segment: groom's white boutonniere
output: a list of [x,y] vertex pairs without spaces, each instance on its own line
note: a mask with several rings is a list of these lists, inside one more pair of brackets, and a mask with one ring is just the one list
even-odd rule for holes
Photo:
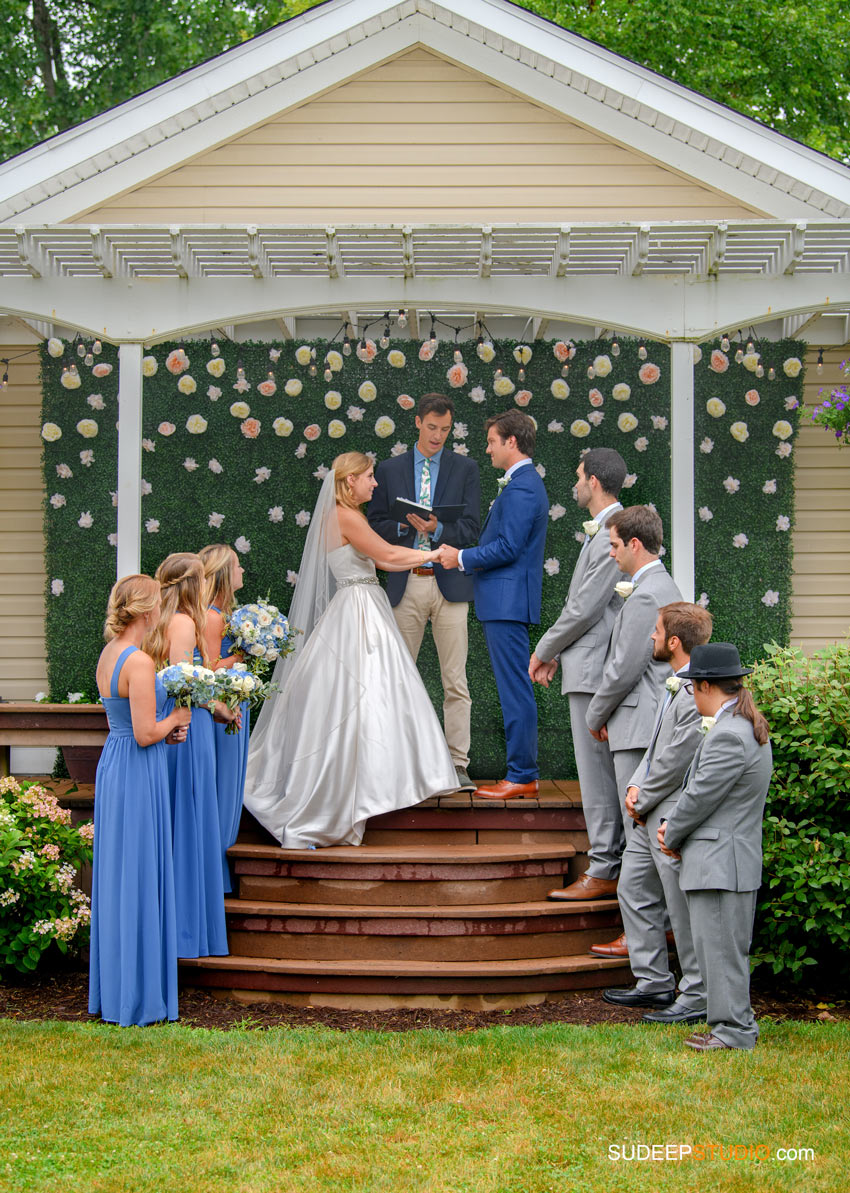
[[681,680],[679,676],[673,675],[667,678],[665,682],[665,686],[667,690],[671,695],[675,695],[678,691],[681,685]]
[[600,528],[599,523],[595,520],[590,520],[582,523],[582,527],[585,534],[590,538],[594,537],[598,532]]
[[701,733],[707,734],[714,726],[716,722],[716,718],[712,716],[703,716],[701,720]]
[[499,494],[506,486],[509,483],[510,477],[506,476],[503,476],[497,479],[497,483]]
[[630,581],[621,581],[616,583],[614,587],[616,594],[620,596],[624,599],[628,598],[632,593],[634,589],[634,584]]

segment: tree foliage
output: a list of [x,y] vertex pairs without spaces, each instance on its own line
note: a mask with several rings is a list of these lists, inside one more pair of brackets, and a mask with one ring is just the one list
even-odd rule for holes
[[[737,7],[718,0],[526,0],[523,6],[585,37],[839,159],[850,160],[850,99],[846,82],[850,69],[850,10],[844,0],[810,0],[806,6],[789,0],[755,0]],[[11,156],[69,126],[97,114],[315,5],[316,0],[235,0],[4,0],[0,0],[0,38],[4,67],[0,75],[0,158]]]

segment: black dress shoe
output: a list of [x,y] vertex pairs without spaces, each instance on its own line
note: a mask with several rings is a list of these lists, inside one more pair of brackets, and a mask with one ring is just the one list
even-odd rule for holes
[[693,1024],[707,1022],[706,1011],[690,1011],[671,1008],[647,1012],[642,1016],[642,1020],[649,1023],[672,1024]]
[[642,993],[636,986],[627,989],[619,988],[608,988],[603,991],[603,999],[607,1002],[618,1006],[661,1008],[668,1007],[675,1001],[675,994],[674,990],[658,993]]

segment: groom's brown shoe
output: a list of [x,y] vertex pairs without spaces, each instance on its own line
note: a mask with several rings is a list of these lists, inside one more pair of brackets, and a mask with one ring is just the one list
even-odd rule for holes
[[550,891],[547,896],[548,900],[559,901],[575,901],[597,899],[616,899],[617,880],[606,880],[593,877],[585,873],[568,886]]
[[538,794],[538,784],[536,780],[529,783],[517,783],[505,779],[487,785],[478,787],[474,793],[474,797],[485,799],[491,799],[496,800],[522,798],[536,798]]

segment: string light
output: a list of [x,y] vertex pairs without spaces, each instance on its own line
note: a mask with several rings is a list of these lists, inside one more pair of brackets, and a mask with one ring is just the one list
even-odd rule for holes
[[433,314],[431,316],[431,326],[429,340],[432,348],[436,348],[438,340],[435,321]]
[[92,346],[92,351],[94,355],[100,355],[102,352],[102,342],[96,338]]
[[823,348],[819,348],[816,369],[817,372],[820,376],[823,372],[824,365],[823,354]]
[[237,363],[237,381],[241,381],[245,380],[245,372],[241,358]]
[[213,341],[211,344],[211,355],[214,357],[218,357],[220,354],[220,348],[217,342]]
[[390,317],[388,312],[385,312],[384,318],[386,322],[385,323],[384,330],[379,342],[381,348],[385,350],[389,347],[390,339]]
[[352,345],[346,328],[346,333],[343,340],[342,349],[343,355],[350,356],[352,352]]
[[638,356],[640,360],[647,360],[647,350],[643,339],[640,339],[638,347]]
[[569,372],[569,363],[564,363],[561,369],[561,376],[566,378]]
[[742,345],[743,339],[741,330],[739,328],[738,335],[739,340],[734,359],[736,363],[740,364],[742,363],[744,354]]
[[730,342],[728,334],[724,333],[722,337],[720,342],[721,350],[725,353],[729,352]]
[[84,364],[88,367],[92,367],[94,361],[94,357],[91,351],[86,353],[84,360]]
[[776,376],[775,367],[771,365],[768,371],[768,380],[771,381],[775,380]]
[[587,369],[587,376],[589,380],[595,378],[596,372],[594,365],[590,365]]
[[748,341],[746,347],[746,354],[751,356],[754,352],[754,344],[752,338],[748,338]]
[[762,378],[764,375],[764,368],[760,361],[756,368],[755,372],[756,378]]
[[9,358],[2,358],[0,361],[4,367],[4,371],[2,377],[2,381],[0,381],[0,388],[7,388],[9,381],[9,373],[8,369],[9,363]]
[[611,353],[614,357],[618,357],[620,354],[620,347],[616,332],[612,338],[611,347]]
[[81,358],[85,357],[86,353],[86,347],[84,341],[81,339],[79,339],[76,348],[77,356]]
[[521,364],[518,370],[518,379],[520,382],[524,382],[526,377],[525,369]]

